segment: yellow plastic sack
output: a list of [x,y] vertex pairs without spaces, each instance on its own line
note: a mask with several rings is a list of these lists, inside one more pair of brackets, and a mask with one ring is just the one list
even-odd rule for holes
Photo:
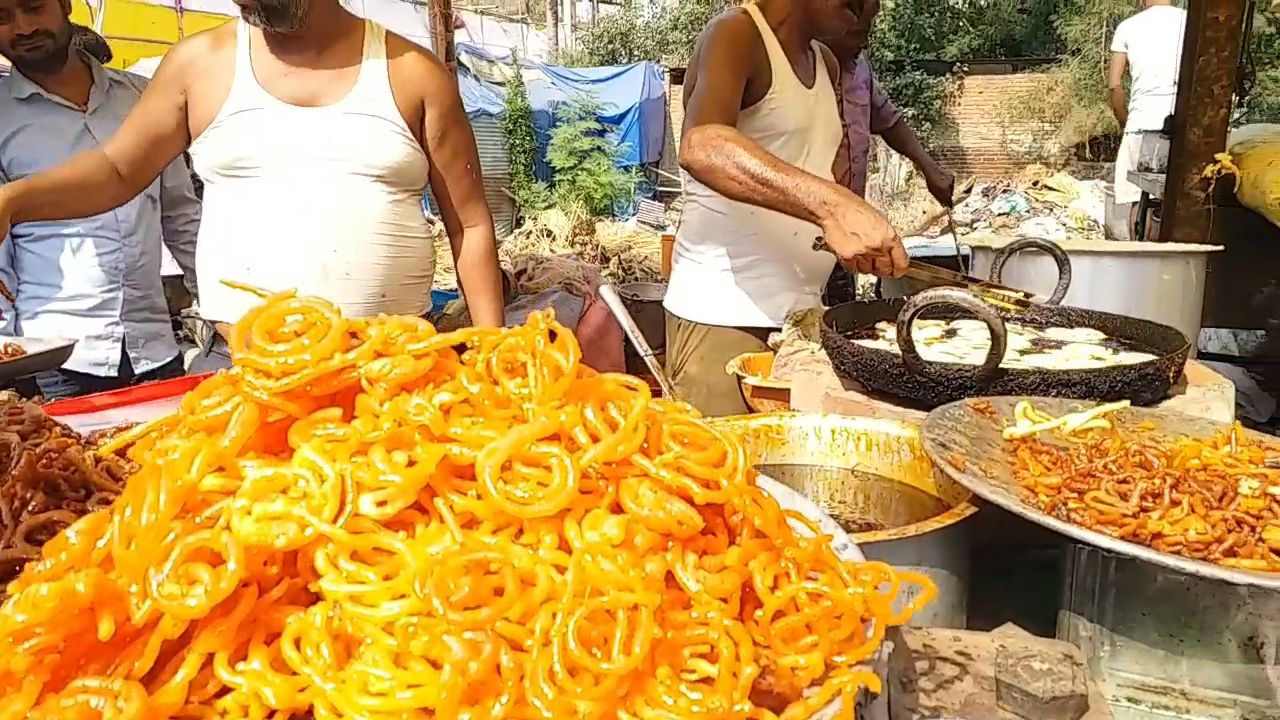
[[1280,227],[1280,124],[1256,124],[1242,127],[1232,132],[1228,140],[1228,152],[1235,167],[1238,180],[1236,193],[1241,204],[1262,215]]

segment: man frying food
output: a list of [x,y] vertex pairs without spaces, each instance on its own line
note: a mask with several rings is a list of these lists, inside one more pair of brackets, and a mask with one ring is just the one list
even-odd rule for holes
[[475,143],[452,73],[430,53],[345,10],[337,0],[237,0],[243,19],[187,38],[169,51],[134,111],[105,143],[59,166],[0,187],[0,234],[11,224],[91,216],[111,210],[136,195],[189,146],[194,168],[205,183],[203,220],[199,230],[196,263],[201,314],[207,321],[235,323],[258,299],[224,284],[232,280],[274,291],[289,289],[331,300],[349,317],[395,314],[420,315],[427,312],[435,260],[431,225],[420,207],[424,188],[429,186],[441,212],[472,319],[478,325],[501,325],[503,298],[491,217],[484,198]]
[[[838,37],[856,30],[862,0],[762,0],[720,14],[703,32],[689,64],[685,93],[685,125],[680,150],[682,167],[688,172],[685,207],[674,250],[670,284],[664,303],[667,314],[667,369],[680,395],[708,415],[737,414],[747,410],[735,379],[725,372],[725,363],[740,353],[766,349],[767,334],[781,327],[788,312],[819,305],[822,290],[837,260],[856,271],[899,276],[908,263],[901,241],[887,219],[847,187],[833,182],[833,164],[844,133],[837,105],[838,67],[835,57],[816,37]],[[813,250],[814,237],[823,237],[834,254]]]

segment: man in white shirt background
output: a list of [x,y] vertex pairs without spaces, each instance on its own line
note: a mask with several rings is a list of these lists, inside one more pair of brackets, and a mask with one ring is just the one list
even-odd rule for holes
[[[0,245],[0,279],[14,292],[16,304],[0,299],[0,334],[75,339],[76,350],[61,370],[36,376],[39,391],[49,399],[110,390],[141,382],[183,375],[183,368],[161,282],[162,239],[193,287],[195,244],[201,213],[185,163],[179,158],[141,193],[117,209],[85,219],[16,223]],[[14,72],[0,82],[0,185],[17,181],[56,165],[111,138],[137,102],[146,80],[105,67],[75,46],[69,0],[0,0],[0,53],[12,62]]]
[[[1108,74],[1108,91],[1111,108],[1124,134],[1117,157],[1114,183],[1115,203],[1130,207],[1130,231],[1132,235],[1141,190],[1128,180],[1128,171],[1136,169],[1142,132],[1162,130],[1166,119],[1173,113],[1187,19],[1185,10],[1173,6],[1171,0],[1139,0],[1140,12],[1122,22],[1117,28],[1111,45],[1112,57]],[[1157,223],[1148,223],[1148,236],[1157,231]],[[1125,87],[1126,70],[1130,79],[1128,93]]]

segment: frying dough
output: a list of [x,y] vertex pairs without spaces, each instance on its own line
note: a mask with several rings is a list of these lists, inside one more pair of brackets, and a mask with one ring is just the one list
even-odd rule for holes
[[[1098,329],[1083,327],[1060,327],[1038,328],[1006,322],[1007,339],[1006,352],[1000,367],[1012,369],[1073,370],[1104,368],[1153,361],[1157,356],[1148,353],[1103,345],[1119,346],[1117,342]],[[933,362],[981,365],[990,349],[990,332],[983,322],[969,318],[948,321],[932,319],[917,320],[912,327],[912,336],[922,360]],[[853,341],[864,347],[900,354],[896,325],[888,321],[877,323],[875,336]]]

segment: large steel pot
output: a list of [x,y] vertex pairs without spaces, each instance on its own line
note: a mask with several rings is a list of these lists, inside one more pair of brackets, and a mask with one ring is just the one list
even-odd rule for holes
[[[1170,326],[1182,332],[1191,342],[1193,356],[1200,329],[1206,282],[1206,271],[1209,254],[1223,250],[1221,246],[1168,243],[1085,240],[1070,240],[1056,244],[1067,252],[1072,270],[1070,286],[1061,305],[1126,315]],[[1013,287],[1048,296],[1058,282],[1058,268],[1051,255],[1029,248],[1023,253],[1024,241],[977,233],[964,237],[971,250],[971,274]]]
[[916,425],[885,419],[787,412],[725,418],[712,421],[715,426],[738,435],[743,440],[749,461],[757,467],[788,468],[785,478],[763,473],[806,496],[833,517],[840,518],[859,480],[842,481],[822,471],[806,476],[793,472],[806,466],[829,469],[847,469],[882,477],[888,484],[900,486],[902,492],[877,492],[875,497],[853,498],[862,502],[862,510],[878,513],[889,527],[865,532],[850,532],[850,537],[867,558],[924,573],[938,586],[938,598],[913,618],[912,626],[960,628],[966,627],[969,571],[969,523],[963,522],[976,512],[969,491],[934,469],[925,454]]

